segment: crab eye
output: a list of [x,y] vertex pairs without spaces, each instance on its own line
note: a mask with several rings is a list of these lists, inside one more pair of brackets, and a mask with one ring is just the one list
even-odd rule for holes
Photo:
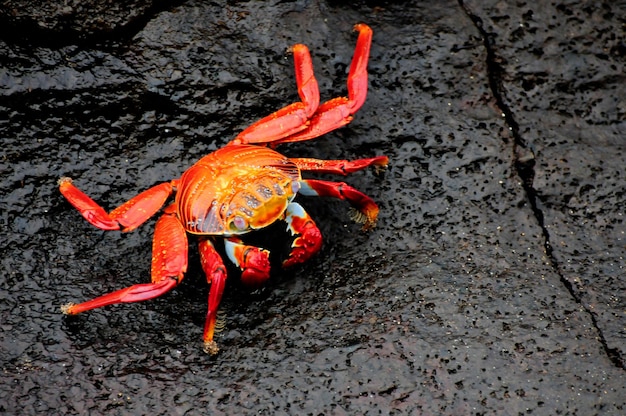
[[230,226],[231,230],[236,231],[242,231],[246,230],[248,225],[245,219],[238,215],[234,217],[234,218],[230,224]]

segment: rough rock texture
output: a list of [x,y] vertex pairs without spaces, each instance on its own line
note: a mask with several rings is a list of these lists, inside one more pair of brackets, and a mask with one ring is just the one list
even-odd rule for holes
[[[403,2],[231,2],[225,5],[205,2],[139,3],[128,9],[103,9],[81,2],[82,17],[68,21],[38,5],[8,1],[0,16],[13,30],[1,30],[0,48],[0,178],[1,267],[0,280],[0,414],[464,414],[617,415],[626,412],[625,339],[626,335],[624,191],[626,161],[624,3],[585,2],[518,3],[468,1],[406,6]],[[350,125],[315,141],[279,147],[286,155],[352,159],[386,153],[392,162],[385,174],[356,173],[344,179],[381,203],[379,227],[366,234],[351,222],[344,202],[300,198],[326,237],[323,252],[308,264],[287,273],[276,268],[270,286],[253,294],[238,286],[234,268],[224,303],[225,329],[216,337],[223,351],[213,359],[202,352],[200,341],[208,291],[192,241],[188,275],[177,289],[155,301],[104,308],[67,320],[58,309],[63,302],[83,300],[149,279],[152,221],[130,234],[100,232],[87,224],[59,195],[55,181],[66,174],[108,209],[156,183],[177,177],[198,158],[222,145],[251,122],[297,98],[288,46],[300,41],[310,46],[323,98],[345,94],[345,80],[356,37],[351,25],[363,21],[374,27],[368,100]],[[45,29],[32,32],[33,22]]]
[[108,0],[89,2],[77,0],[51,1],[4,0],[0,2],[0,21],[4,37],[8,39],[13,43],[23,41],[27,44],[37,43],[50,45],[55,44],[74,44],[97,40],[103,42],[135,32],[157,13],[181,2],[177,1],[122,1]]
[[531,4],[521,6],[523,13],[514,15],[506,6],[496,2],[466,2],[466,7],[475,19],[482,18],[483,31],[492,41],[491,49],[496,63],[491,70],[500,78],[501,100],[505,103],[517,144],[534,150],[537,166],[526,177],[532,201],[544,233],[551,264],[573,297],[590,314],[606,352],[618,366],[625,367],[625,283],[626,227],[624,223],[626,139],[626,46],[624,38],[624,8],[609,2]]

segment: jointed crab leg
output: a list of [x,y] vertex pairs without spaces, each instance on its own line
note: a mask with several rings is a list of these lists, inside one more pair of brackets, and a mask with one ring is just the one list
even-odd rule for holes
[[332,197],[348,201],[357,212],[354,220],[358,222],[363,222],[363,229],[366,230],[373,228],[376,224],[379,209],[377,205],[371,198],[347,184],[343,182],[334,182],[310,179],[300,181],[301,187],[299,193],[303,195],[312,196],[323,196]]
[[69,177],[63,177],[58,182],[60,191],[64,196],[80,213],[89,223],[103,230],[121,230],[127,232],[134,229],[146,221],[160,209],[172,193],[177,181],[161,184],[153,187],[132,198],[109,213],[74,185]]
[[308,158],[290,158],[290,161],[294,162],[298,167],[300,169],[306,171],[313,171],[325,173],[331,173],[345,175],[365,168],[372,165],[378,169],[384,169],[388,163],[388,157],[384,156],[377,156],[379,157],[351,160],[327,160]]
[[[303,195],[314,196],[327,196],[342,199],[347,201],[356,209],[359,214],[354,220],[364,223],[363,229],[369,229],[375,226],[379,209],[377,205],[371,198],[352,187],[342,182],[332,182],[309,179],[300,181],[301,186],[299,193]],[[373,166],[377,169],[385,169],[388,163],[388,157],[383,156],[353,160],[325,160],[309,158],[289,158],[302,170],[345,175],[365,168],[369,166]]]
[[177,285],[183,278],[187,268],[187,254],[188,247],[186,233],[170,207],[162,217],[156,223],[153,245],[152,270],[151,274],[152,283],[134,285],[96,298],[79,304],[69,304],[62,307],[62,311],[66,314],[74,315],[89,310],[113,304],[122,303],[136,302],[155,298],[167,292]]
[[325,102],[317,110],[309,122],[307,128],[299,132],[272,143],[274,145],[281,143],[304,141],[315,138],[341,127],[351,122],[354,115],[360,108],[366,100],[368,85],[367,63],[369,58],[372,36],[372,30],[367,25],[357,24],[354,28],[359,34],[347,81],[348,97],[338,97]]
[[[213,339],[218,311],[227,278],[227,272],[222,260],[209,239],[203,237],[199,244],[199,248],[201,263],[208,282],[211,286],[209,294],[208,307],[204,330],[204,351],[212,355],[216,354],[219,350]],[[268,251],[257,247],[245,245],[237,237],[229,237],[225,242],[225,250],[228,257],[234,264],[242,269],[241,278],[244,284],[254,287],[259,286],[269,278],[270,267]]]
[[289,105],[254,123],[239,134],[230,144],[241,144],[266,143],[274,141],[298,132],[306,128],[309,119],[318,108],[320,100],[318,84],[314,76],[310,53],[306,45],[296,44],[290,49],[293,53],[297,87],[301,101]]
[[237,136],[230,144],[269,143],[273,146],[282,143],[308,140],[322,135],[347,124],[352,120],[352,115],[356,113],[366,99],[368,82],[367,67],[372,37],[372,31],[367,25],[357,24],[354,28],[359,34],[347,81],[348,97],[340,97],[332,99],[319,106],[319,91],[317,82],[314,76],[312,63],[308,49],[305,45],[298,44],[293,47],[294,59],[298,89],[302,102],[292,104],[264,118],[250,126]]
[[207,282],[211,285],[208,300],[208,309],[205,323],[203,339],[205,352],[213,355],[218,352],[218,348],[213,339],[218,310],[224,290],[227,276],[226,268],[221,258],[210,241],[205,238],[200,240],[198,247],[199,248],[201,263],[207,279]]
[[285,221],[287,224],[287,229],[295,238],[291,245],[292,249],[287,259],[283,260],[283,267],[290,267],[305,262],[320,250],[322,245],[322,236],[320,231],[312,219],[299,203],[291,202],[287,207],[285,214]]

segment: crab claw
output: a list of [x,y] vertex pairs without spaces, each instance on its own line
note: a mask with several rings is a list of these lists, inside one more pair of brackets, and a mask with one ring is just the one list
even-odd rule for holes
[[232,262],[241,269],[241,281],[247,286],[251,288],[258,288],[269,279],[270,272],[269,251],[256,247],[243,244],[238,238],[230,237],[225,242],[225,250],[227,255]]
[[322,236],[320,231],[312,219],[298,203],[293,202],[289,204],[285,213],[285,220],[287,223],[287,229],[295,238],[292,244],[292,249],[287,259],[283,260],[283,267],[287,268],[305,262],[320,250],[322,245]]

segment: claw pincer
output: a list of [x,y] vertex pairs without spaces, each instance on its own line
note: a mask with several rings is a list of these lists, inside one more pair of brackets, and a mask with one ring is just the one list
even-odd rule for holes
[[348,201],[367,230],[376,224],[378,206],[371,198],[345,183],[302,178],[302,172],[309,171],[345,175],[372,166],[378,170],[387,166],[388,158],[384,156],[353,160],[324,160],[308,158],[289,158],[273,150],[278,144],[309,140],[347,124],[364,102],[367,94],[367,64],[373,31],[366,25],[360,24],[354,27],[360,33],[348,77],[348,97],[334,98],[320,105],[319,91],[308,48],[300,43],[292,48],[298,91],[301,101],[289,105],[251,125],[225,146],[200,159],[177,179],[154,186],[108,212],[75,186],[69,178],[59,179],[59,190],[88,222],[102,230],[132,231],[159,211],[174,194],[175,201],[165,208],[155,226],[152,250],[151,282],[133,285],[79,304],[68,304],[62,307],[63,312],[71,315],[112,304],[142,301],[157,297],[169,291],[181,282],[187,269],[188,253],[187,234],[198,235],[200,261],[210,287],[204,334],[204,350],[211,355],[219,351],[214,339],[218,311],[226,283],[227,269],[215,245],[216,240],[223,239],[225,256],[241,270],[242,281],[253,288],[262,285],[270,276],[270,251],[245,243],[245,235],[282,220],[286,225],[286,230],[293,238],[291,249],[281,266],[291,267],[305,262],[318,252],[322,245],[322,236],[314,221],[294,199],[298,195],[333,197]]

